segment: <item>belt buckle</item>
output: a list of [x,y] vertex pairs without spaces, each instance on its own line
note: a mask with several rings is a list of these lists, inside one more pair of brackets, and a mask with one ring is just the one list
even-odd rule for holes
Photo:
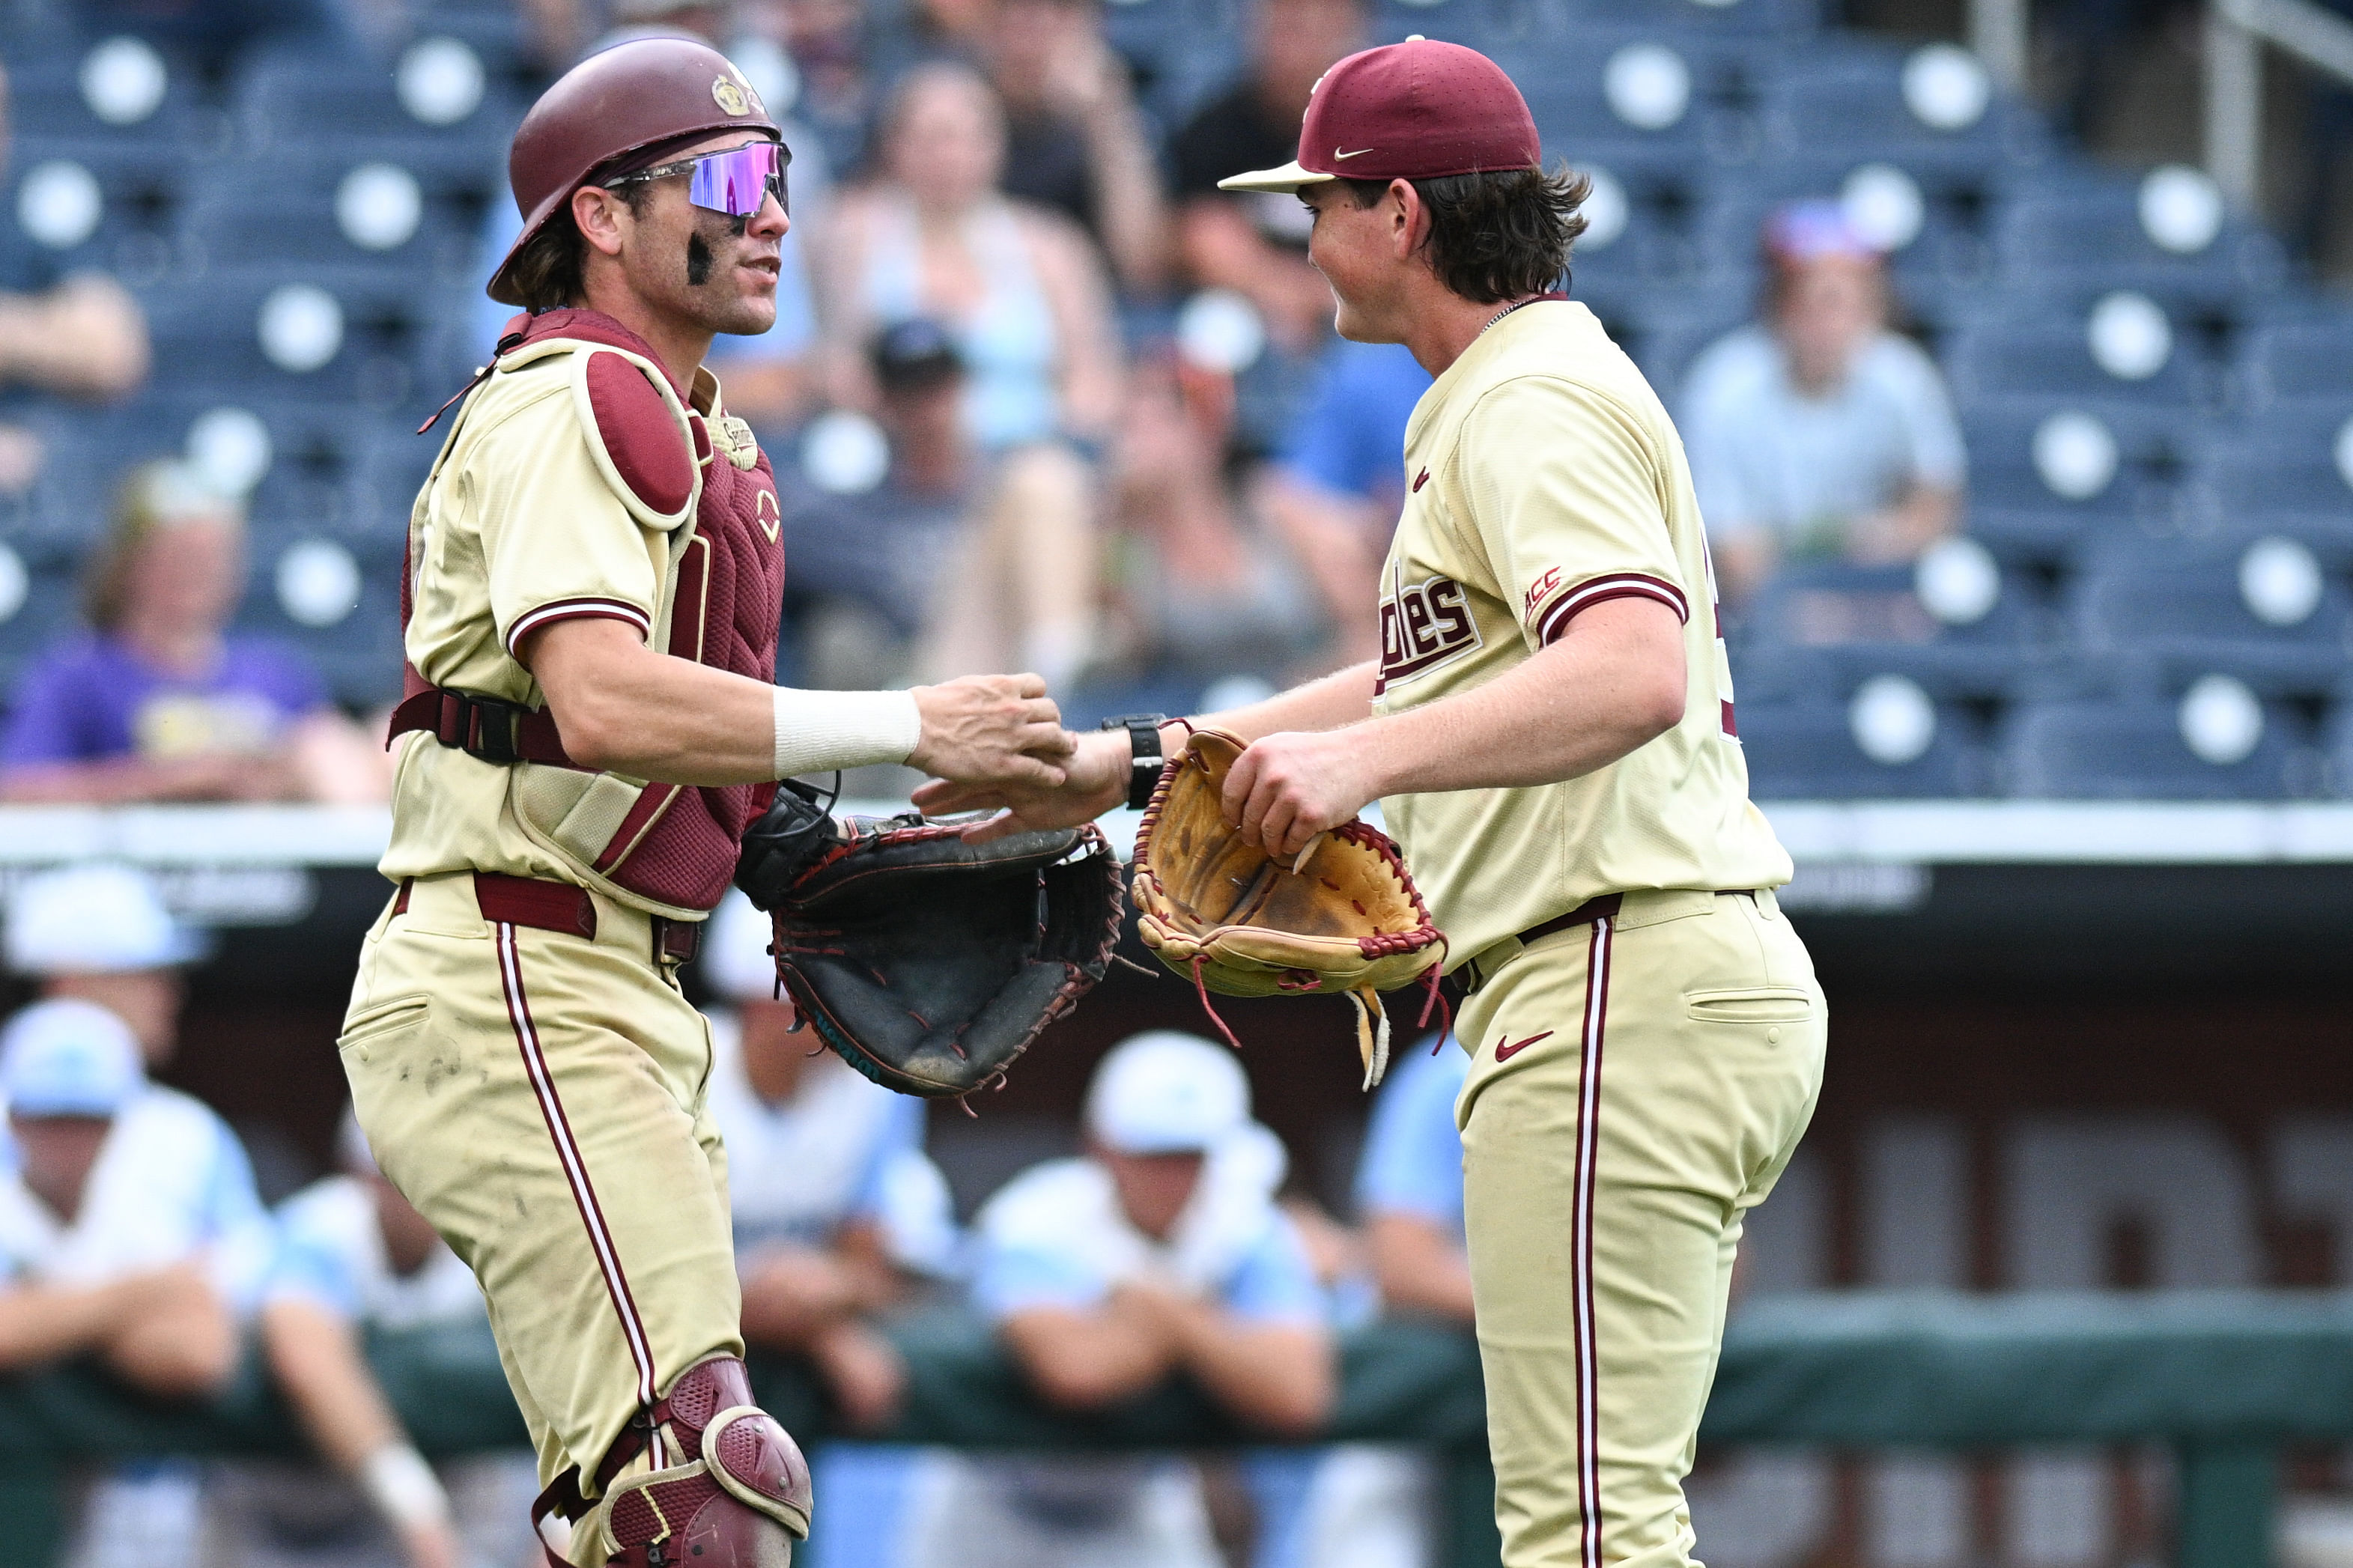
[[466,723],[464,749],[478,759],[495,765],[512,765],[519,761],[518,739],[520,706],[491,698],[476,697],[462,699],[470,710]]
[[681,921],[653,915],[649,920],[651,956],[657,966],[682,964],[692,960],[699,951],[702,922]]

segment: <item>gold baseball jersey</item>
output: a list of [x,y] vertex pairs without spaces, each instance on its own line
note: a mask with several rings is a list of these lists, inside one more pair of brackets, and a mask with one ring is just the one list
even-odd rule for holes
[[[567,617],[617,619],[655,647],[696,656],[671,636],[671,617],[700,621],[706,570],[693,581],[693,604],[679,608],[685,572],[693,566],[700,477],[671,507],[657,510],[615,468],[628,461],[599,431],[603,393],[591,357],[625,359],[676,416],[682,441],[690,405],[721,458],[738,468],[757,460],[750,430],[721,412],[716,380],[699,371],[688,401],[679,399],[649,357],[558,338],[517,351],[468,400],[411,516],[408,617],[403,643],[408,663],[430,685],[540,707],[545,699],[514,651],[526,633]],[[498,765],[418,735],[405,735],[395,780],[392,839],[378,868],[395,880],[468,868],[579,883],[655,914],[699,917],[699,899],[656,895],[620,874],[611,846],[647,830],[644,781],[532,763]]]
[[1653,889],[1746,889],[1785,884],[1792,867],[1749,797],[1704,531],[1682,444],[1653,390],[1581,302],[1546,299],[1496,321],[1423,395],[1407,428],[1407,498],[1384,572],[1380,606],[1383,650],[1374,710],[1393,713],[1477,687],[1515,668],[1561,636],[1578,612],[1611,598],[1641,595],[1672,607],[1683,624],[1688,700],[1679,724],[1612,764],[1561,784],[1393,795],[1382,806],[1449,944],[1449,966],[1601,894]]

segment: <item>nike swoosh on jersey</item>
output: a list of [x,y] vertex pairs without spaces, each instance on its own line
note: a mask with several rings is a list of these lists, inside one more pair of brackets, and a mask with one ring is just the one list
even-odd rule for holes
[[1499,1043],[1494,1053],[1494,1059],[1500,1064],[1531,1046],[1551,1037],[1553,1031],[1546,1031],[1515,1042]]
[[1369,153],[1374,149],[1360,149],[1354,152],[1344,152],[1335,147],[1334,156],[1336,161],[1343,161]]

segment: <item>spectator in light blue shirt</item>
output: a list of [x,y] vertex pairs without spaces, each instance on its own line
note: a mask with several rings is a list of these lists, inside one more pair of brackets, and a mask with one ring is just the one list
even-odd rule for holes
[[1738,329],[1704,352],[1687,374],[1681,426],[1723,595],[1729,604],[1745,600],[1784,562],[1820,558],[1887,564],[1911,560],[1957,524],[1965,474],[1965,452],[1947,389],[1934,363],[1916,344],[1890,330],[1888,286],[1882,255],[1855,231],[1835,201],[1808,201],[1778,209],[1767,222],[1764,242],[1768,275],[1766,321]]
[[1449,1044],[1437,1051],[1409,1050],[1390,1072],[1375,1107],[1357,1173],[1356,1200],[1385,1308],[1395,1312],[1431,1314],[1468,1324],[1472,1315],[1464,1225],[1462,1147],[1453,1109],[1471,1061],[1466,1052]]
[[896,1353],[871,1326],[871,1319],[904,1298],[915,1279],[950,1273],[957,1258],[946,1184],[922,1152],[923,1102],[883,1089],[798,1031],[792,1004],[777,999],[768,923],[739,893],[731,893],[709,921],[702,976],[728,1005],[710,1016],[714,1051],[707,1103],[728,1150],[728,1184],[744,1296],[743,1330],[748,1345],[808,1356],[853,1428],[881,1426],[894,1411],[904,1374]]
[[[1136,1036],[1114,1049],[1096,1073],[1086,1105],[1087,1153],[1034,1167],[998,1194],[980,1213],[974,1297],[1019,1368],[1048,1404],[1081,1412],[1116,1404],[1182,1373],[1241,1423],[1275,1436],[1300,1436],[1324,1421],[1333,1394],[1334,1365],[1326,1304],[1297,1232],[1272,1199],[1285,1167],[1281,1143],[1250,1117],[1248,1086],[1230,1052],[1195,1037],[1163,1031]],[[1191,1466],[1146,1456],[944,1459],[915,1527],[912,1564],[930,1568],[1216,1568],[1219,1561]]]
[[280,1206],[277,1252],[263,1291],[259,1325],[268,1362],[302,1429],[333,1474],[301,1461],[239,1460],[214,1466],[206,1486],[206,1561],[255,1568],[459,1568],[465,1563],[517,1563],[532,1549],[528,1508],[537,1489],[536,1458],[523,1447],[428,1464],[411,1444],[366,1359],[364,1342],[370,1330],[470,1329],[488,1338],[484,1303],[470,1270],[378,1171],[356,1123],[347,1112],[337,1144],[343,1170],[304,1188]]
[[1308,564],[1327,619],[1343,639],[1359,638],[1338,650],[1349,661],[1377,656],[1377,635],[1365,610],[1377,597],[1377,578],[1407,491],[1402,468],[1405,431],[1430,377],[1401,345],[1337,342],[1325,352],[1309,403],[1293,425],[1261,488],[1261,502],[1297,559]]
[[[116,1015],[90,1001],[61,997],[25,1007],[0,1034],[0,1089],[13,1141],[12,1168],[0,1180],[0,1366],[25,1367],[88,1352],[150,1395],[185,1399],[216,1394],[229,1384],[272,1253],[272,1235],[241,1146],[209,1110],[146,1082],[132,1031]],[[177,1568],[188,1562],[199,1494],[199,1467],[189,1459],[119,1463],[93,1480],[80,1506],[82,1523],[60,1558],[87,1563],[140,1562],[142,1568]]]

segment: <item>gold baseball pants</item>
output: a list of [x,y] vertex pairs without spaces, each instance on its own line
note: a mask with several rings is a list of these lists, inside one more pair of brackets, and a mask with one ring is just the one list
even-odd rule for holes
[[[359,1121],[384,1172],[446,1238],[480,1282],[506,1373],[536,1444],[543,1483],[576,1466],[590,1490],[596,1466],[629,1420],[693,1362],[713,1352],[741,1355],[740,1307],[721,1139],[703,1105],[712,1055],[706,1024],[652,956],[649,917],[599,897],[593,939],[484,919],[470,873],[417,879],[403,910],[389,905],[365,941],[340,1048]],[[602,1563],[585,1540],[575,1556]]]
[[1822,1074],[1828,1011],[1809,956],[1770,895],[1672,891],[1627,893],[1618,914],[1478,957],[1482,982],[1457,1020],[1474,1062],[1456,1105],[1464,1144],[1466,1224],[1506,1568],[1682,1568],[1694,1563],[1694,1540],[1682,1488],[1716,1363],[1743,1215],[1769,1194],[1811,1117]]

